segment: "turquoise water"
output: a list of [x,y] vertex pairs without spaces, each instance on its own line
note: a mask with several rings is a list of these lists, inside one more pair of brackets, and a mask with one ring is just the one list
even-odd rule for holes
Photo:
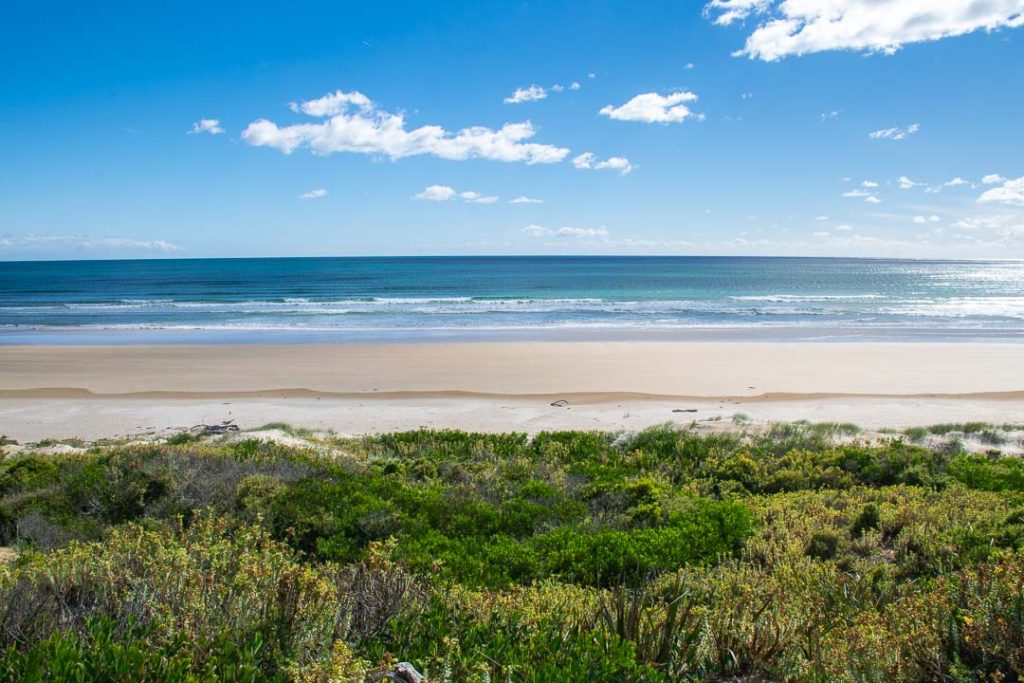
[[916,339],[1024,340],[1024,263],[837,259],[678,257],[426,257],[422,258],[332,258],[232,259],[0,263],[0,343],[122,343],[459,340],[464,339],[617,339],[622,338],[856,340]]

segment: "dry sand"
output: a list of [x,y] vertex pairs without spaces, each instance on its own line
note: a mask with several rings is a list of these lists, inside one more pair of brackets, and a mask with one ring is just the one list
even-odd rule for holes
[[[858,343],[535,342],[507,343],[190,346],[0,346],[0,433],[24,441],[53,437],[99,438],[171,431],[199,423],[235,419],[244,428],[277,421],[353,434],[430,426],[496,431],[565,428],[634,429],[668,421],[685,422],[744,414],[756,421],[851,421],[866,427],[900,427],[958,421],[1014,422],[1024,419],[1024,344]],[[568,407],[550,406],[557,399],[567,399]]]

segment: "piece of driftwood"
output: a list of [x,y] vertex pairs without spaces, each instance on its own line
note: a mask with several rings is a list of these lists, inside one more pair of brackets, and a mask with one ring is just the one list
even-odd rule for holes
[[367,679],[367,683],[379,683],[385,681],[392,681],[396,683],[426,683],[426,679],[414,667],[410,662],[401,662],[396,664],[391,668],[386,671],[374,673]]
[[569,403],[567,400],[562,399],[554,401],[550,405],[553,407],[567,407]]
[[699,411],[696,409],[673,409],[672,412],[675,413],[695,413]]
[[239,427],[231,419],[218,424],[212,425],[202,424],[192,427],[189,431],[193,434],[201,436],[222,435],[231,432],[239,432]]

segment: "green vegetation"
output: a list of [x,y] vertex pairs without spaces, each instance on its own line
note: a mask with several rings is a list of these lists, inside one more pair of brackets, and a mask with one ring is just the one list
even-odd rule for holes
[[433,681],[640,681],[725,680],[744,676],[803,681],[1021,680],[1024,672],[1024,464],[1014,457],[927,448],[898,441],[879,446],[845,441],[858,435],[852,425],[777,425],[763,435],[707,435],[665,426],[630,435],[572,432],[491,435],[422,430],[351,440],[333,439],[309,451],[251,439],[215,442],[173,436],[165,445],[107,446],[77,454],[12,456],[0,462],[0,544],[19,548],[18,560],[0,568],[0,680],[221,681],[360,681],[400,659],[411,661]]

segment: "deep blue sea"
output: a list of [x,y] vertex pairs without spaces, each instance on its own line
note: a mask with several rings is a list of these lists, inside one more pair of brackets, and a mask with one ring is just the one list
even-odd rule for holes
[[0,343],[166,343],[485,340],[490,339],[960,340],[1024,341],[1024,263],[853,259],[701,257],[424,257],[420,258],[308,258],[29,262],[0,262]]

